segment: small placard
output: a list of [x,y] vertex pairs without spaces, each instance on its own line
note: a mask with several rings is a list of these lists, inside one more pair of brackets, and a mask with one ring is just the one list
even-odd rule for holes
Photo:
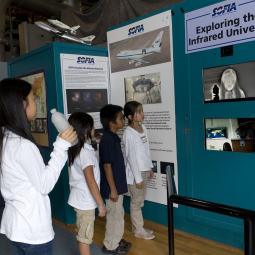
[[245,146],[245,141],[243,140],[241,141],[240,142],[240,146]]

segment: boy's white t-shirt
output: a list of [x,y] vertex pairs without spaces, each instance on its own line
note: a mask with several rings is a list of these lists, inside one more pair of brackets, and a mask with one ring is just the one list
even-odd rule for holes
[[133,184],[134,178],[137,184],[143,181],[141,174],[142,171],[149,171],[153,167],[151,157],[150,155],[149,142],[147,131],[144,125],[142,125],[143,133],[140,133],[128,126],[124,132],[123,136],[123,140],[125,147],[124,157],[125,161],[126,168],[127,182],[129,184]]
[[100,186],[100,171],[97,159],[95,155],[94,149],[90,144],[85,143],[79,154],[75,159],[71,167],[71,171],[70,178],[69,182],[71,187],[71,192],[69,197],[68,204],[75,208],[82,210],[91,210],[97,208],[98,206],[95,200],[90,192],[89,188],[87,184],[83,170],[89,166],[93,166],[94,178],[99,188]]

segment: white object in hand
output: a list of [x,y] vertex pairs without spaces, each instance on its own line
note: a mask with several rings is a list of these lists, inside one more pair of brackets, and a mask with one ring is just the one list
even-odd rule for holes
[[[58,131],[60,133],[64,132],[70,125],[69,123],[63,114],[59,112],[57,112],[55,108],[50,111],[52,114],[51,120],[54,125]],[[72,142],[72,146],[76,145],[78,142],[78,138],[77,138]]]

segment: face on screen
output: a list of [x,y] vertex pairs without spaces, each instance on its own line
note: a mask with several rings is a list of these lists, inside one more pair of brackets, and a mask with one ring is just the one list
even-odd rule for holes
[[236,75],[231,71],[233,70],[228,70],[224,73],[226,74],[223,74],[222,80],[224,84],[225,88],[225,89],[229,91],[233,89],[236,81]]

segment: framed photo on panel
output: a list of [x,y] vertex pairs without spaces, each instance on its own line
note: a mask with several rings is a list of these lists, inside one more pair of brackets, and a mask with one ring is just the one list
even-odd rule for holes
[[41,69],[36,70],[16,76],[15,78],[18,78],[26,81],[30,83],[34,92],[35,95],[35,99],[37,106],[36,120],[30,122],[30,129],[33,136],[37,143],[41,146],[46,148],[50,148],[49,122],[48,110],[47,97],[47,88],[46,81],[45,76],[46,78],[46,73],[45,68],[41,68]]

